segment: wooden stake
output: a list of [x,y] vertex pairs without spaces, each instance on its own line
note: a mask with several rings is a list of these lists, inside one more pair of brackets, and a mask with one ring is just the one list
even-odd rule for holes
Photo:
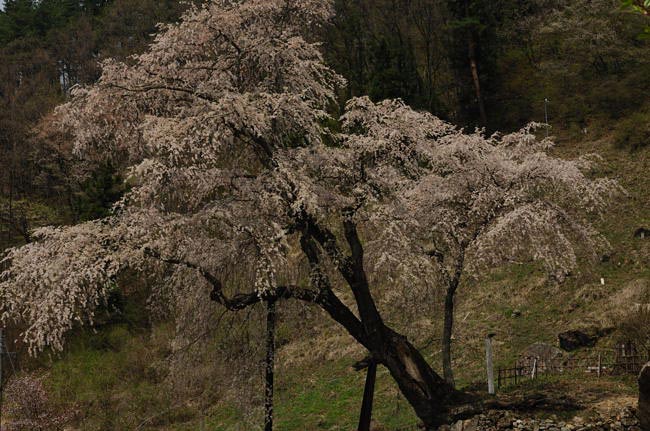
[[265,424],[264,431],[273,431],[273,416],[274,372],[275,338],[276,312],[275,300],[267,300],[266,344],[265,391]]
[[371,360],[368,365],[367,374],[364,390],[364,394],[362,404],[359,422],[358,431],[370,431],[373,403],[377,364],[374,360]]
[[537,372],[537,358],[534,359],[532,370],[531,373],[531,379],[535,380]]

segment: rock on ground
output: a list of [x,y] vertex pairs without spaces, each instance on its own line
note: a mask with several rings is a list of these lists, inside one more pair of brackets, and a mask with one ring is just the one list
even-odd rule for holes
[[569,421],[561,420],[554,416],[546,419],[522,418],[509,411],[490,411],[467,420],[459,421],[448,427],[440,429],[444,431],[504,431],[508,430],[517,431],[639,431],[646,430],[641,428],[634,410],[630,408],[626,408],[619,413],[610,417],[603,417],[587,420],[580,417],[576,417]]

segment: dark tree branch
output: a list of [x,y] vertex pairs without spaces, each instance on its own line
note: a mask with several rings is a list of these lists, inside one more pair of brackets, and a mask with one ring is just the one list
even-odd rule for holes
[[[312,238],[323,250],[349,285],[353,293],[363,327],[363,332],[368,337],[367,341],[376,346],[380,345],[381,334],[384,330],[384,325],[371,294],[363,264],[363,247],[357,232],[356,225],[349,214],[344,215],[344,230],[352,255],[350,256],[343,252],[338,245],[336,237],[328,228],[320,225],[312,216],[304,212],[298,216],[298,224],[303,233],[302,242],[312,243]],[[303,250],[313,268],[319,266],[318,251],[312,246],[305,249],[303,244]]]
[[301,235],[301,247],[308,260],[312,274],[312,284],[320,291],[320,298],[318,304],[336,321],[346,328],[347,331],[361,344],[369,348],[367,337],[362,324],[354,314],[336,295],[331,288],[328,277],[322,272],[320,265],[320,258],[318,248],[314,240],[307,234]]
[[166,90],[168,91],[184,93],[209,102],[215,103],[219,101],[219,99],[214,97],[207,94],[202,94],[198,93],[194,90],[176,86],[162,84],[154,85],[149,85],[135,88],[131,88],[124,86],[116,84],[107,84],[108,87],[116,88],[125,91],[129,92],[136,93],[140,92],[145,93],[152,91]]
[[364,266],[364,253],[363,246],[359,237],[356,224],[353,220],[351,214],[346,214],[343,219],[344,233],[351,250],[352,256],[346,263],[349,267],[342,273],[352,290],[355,297],[361,318],[368,332],[382,331],[384,326],[383,321],[370,291]]
[[[285,299],[296,299],[304,302],[316,304],[326,311],[332,318],[343,326],[362,345],[367,346],[367,340],[360,321],[356,317],[340,300],[329,287],[326,277],[321,277],[325,282],[318,285],[318,291],[293,285],[279,286],[274,290],[261,294],[257,292],[237,293],[229,297],[224,294],[222,282],[212,273],[199,265],[181,259],[164,257],[157,251],[147,248],[143,251],[148,256],[169,264],[181,266],[197,271],[212,287],[210,299],[222,305],[230,311],[242,310],[259,303],[263,301]],[[315,266],[319,264],[316,254]],[[308,256],[312,255],[313,247]]]

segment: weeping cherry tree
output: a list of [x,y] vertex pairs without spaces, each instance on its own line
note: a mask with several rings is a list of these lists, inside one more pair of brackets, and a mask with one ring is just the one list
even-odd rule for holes
[[[555,160],[544,153],[549,141],[538,142],[528,130],[500,138],[465,133],[429,114],[416,112],[397,100],[374,103],[365,97],[349,100],[340,119],[329,114],[344,80],[324,64],[318,45],[308,38],[332,16],[332,3],[320,0],[217,0],[186,13],[180,24],[163,27],[149,50],[126,63],[104,61],[102,79],[93,86],[74,89],[71,101],[57,109],[55,126],[73,137],[75,154],[83,161],[109,161],[123,168],[130,188],[109,217],[72,226],[42,228],[33,232],[33,243],[8,251],[0,281],[0,313],[3,321],[19,321],[26,328],[22,337],[35,354],[47,347],[62,349],[67,331],[79,324],[92,322],[94,312],[127,270],[158,278],[151,295],[190,322],[214,310],[206,300],[234,313],[265,302],[296,300],[323,310],[366,350],[376,363],[385,367],[428,430],[450,421],[466,398],[438,375],[412,343],[385,322],[379,300],[398,284],[408,288],[432,277],[455,277],[454,266],[462,247],[485,263],[503,256],[486,251],[501,235],[531,220],[520,236],[536,236],[544,228],[561,239],[555,223],[546,224],[562,207],[514,196],[514,189],[528,190],[532,199],[543,180],[569,200],[573,191],[586,191],[585,202],[600,203],[611,190],[607,182],[590,180],[581,173],[587,162]],[[448,208],[455,200],[467,198],[462,187],[475,188],[470,197],[488,208],[460,217]],[[482,218],[484,213],[494,213],[479,223],[483,242],[469,244],[464,223]],[[517,242],[512,238],[510,251],[517,251]]]

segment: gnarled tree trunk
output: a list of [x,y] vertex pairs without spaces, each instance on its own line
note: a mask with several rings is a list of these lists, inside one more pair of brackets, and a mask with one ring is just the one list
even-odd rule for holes
[[[349,257],[339,249],[334,234],[310,220],[304,231],[301,244],[314,272],[320,270],[320,250],[340,262],[338,269],[353,293],[359,315],[359,320],[355,316],[351,326],[351,319],[341,320],[342,313],[339,309],[346,306],[340,303],[326,311],[361,343],[366,347],[375,361],[387,368],[403,394],[427,429],[435,429],[440,425],[449,422],[449,408],[458,392],[442,378],[434,372],[422,355],[406,338],[385,325],[371,293],[364,267],[364,250],[355,224],[350,217],[344,217],[344,234],[351,252]],[[323,272],[318,273],[319,288],[334,296],[329,286],[329,282]],[[339,310],[335,315],[334,310]]]
[[418,350],[403,336],[386,327],[387,337],[383,356],[380,362],[387,368],[403,394],[427,429],[435,429],[440,425],[448,423],[450,419],[448,409],[453,402],[456,394],[455,390],[442,379],[438,374],[434,372]]
[[[301,230],[300,244],[311,269],[311,290],[294,285],[280,286],[262,296],[255,292],[226,296],[221,281],[213,274],[198,265],[173,259],[162,259],[167,263],[179,264],[198,270],[213,287],[210,298],[233,311],[240,310],[265,300],[270,304],[277,299],[296,299],[315,304],[328,313],[330,317],[344,327],[353,338],[367,349],[375,362],[385,366],[428,431],[451,421],[450,408],[459,400],[461,395],[432,369],[419,351],[403,336],[385,325],[371,293],[363,264],[363,247],[354,224],[347,216],[344,222],[344,232],[351,254],[346,254],[337,244],[335,235],[326,228],[320,226],[311,218],[305,216],[297,226]],[[358,316],[334,293],[327,275],[320,264],[323,253],[335,262],[337,269],[354,295]],[[268,336],[272,340],[274,315],[269,312]],[[161,258],[157,253],[149,251],[150,255]],[[267,381],[271,370],[267,366]]]

